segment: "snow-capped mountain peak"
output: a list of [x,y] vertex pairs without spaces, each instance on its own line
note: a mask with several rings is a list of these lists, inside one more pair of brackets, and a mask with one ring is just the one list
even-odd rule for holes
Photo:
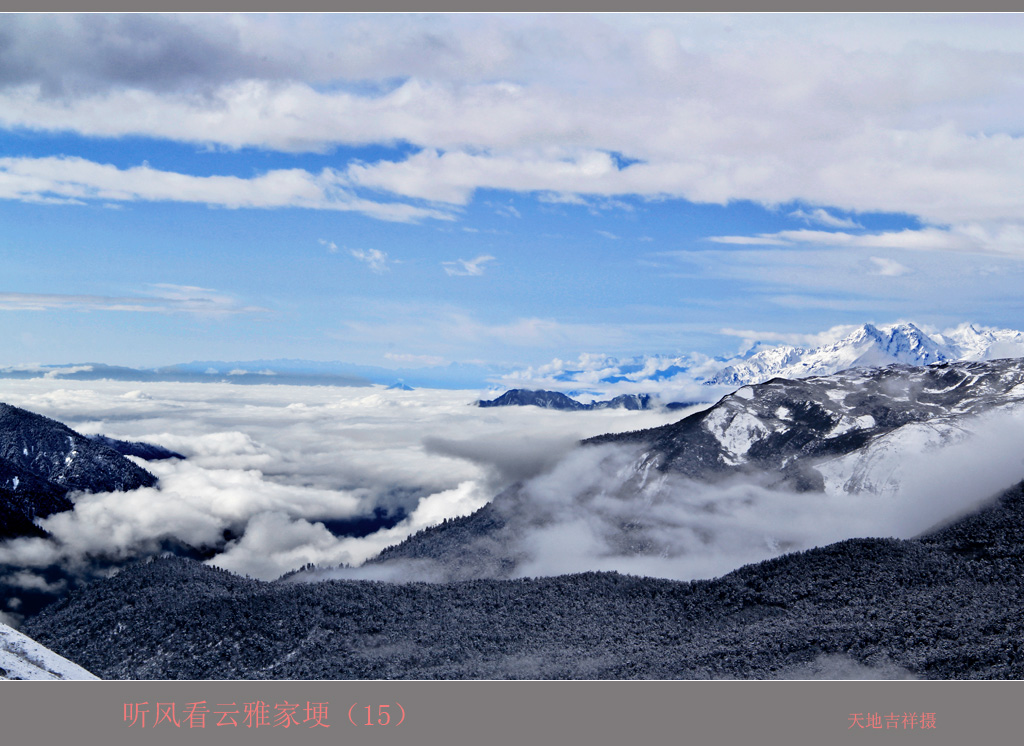
[[936,336],[957,353],[958,359],[972,361],[1019,357],[1024,356],[1024,333],[1015,330],[981,327],[968,323],[964,323],[953,329]]
[[1024,334],[1015,330],[980,329],[970,324],[964,324],[945,334],[928,334],[913,323],[906,322],[882,326],[865,324],[839,340],[815,347],[804,348],[787,345],[762,349],[744,360],[725,367],[707,382],[713,385],[740,385],[764,382],[774,377],[795,378],[832,374],[847,369],[861,367],[880,367],[896,363],[919,366],[949,361],[975,361],[1024,356]]

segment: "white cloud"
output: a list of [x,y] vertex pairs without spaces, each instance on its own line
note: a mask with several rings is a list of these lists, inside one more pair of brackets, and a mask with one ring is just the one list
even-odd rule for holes
[[[273,177],[292,184],[251,183],[249,191],[281,190],[276,199],[245,193],[241,186],[188,182],[188,192],[233,191],[194,199],[212,204],[306,202],[406,221],[449,214],[436,209],[361,201],[345,191],[355,183],[431,202],[465,204],[478,189],[508,189],[568,201],[617,196],[678,197],[697,202],[819,205],[804,218],[828,227],[849,227],[835,213],[897,212],[914,215],[927,224],[1021,224],[1024,147],[1020,132],[1021,17],[939,16],[572,16],[560,16],[124,17],[16,18],[0,83],[0,126],[21,130],[76,133],[110,138],[134,135],[235,148],[328,152],[338,145],[409,143],[415,151],[409,157],[348,165],[339,184],[335,173]],[[88,180],[74,188],[9,182],[1,190],[26,200],[88,200],[103,190]]]
[[384,356],[387,360],[404,365],[410,365],[420,367],[435,367],[447,364],[447,360],[440,356],[392,353],[386,353]]
[[504,217],[520,219],[522,216],[518,209],[513,204],[506,204],[504,205],[498,205],[495,210],[496,213]]
[[597,230],[596,233],[610,240],[616,240],[620,238],[619,236],[611,232],[604,230]]
[[121,202],[143,201],[196,203],[233,209],[244,208],[262,209],[297,208],[359,212],[382,220],[409,222],[427,219],[451,220],[450,213],[398,203],[378,203],[358,197],[351,190],[344,176],[331,169],[323,169],[318,175],[299,169],[278,169],[250,178],[230,176],[198,176],[154,169],[146,164],[125,169],[76,157],[12,158],[0,158],[0,199],[26,201]]
[[338,247],[335,242],[322,239],[318,239],[319,244],[327,248],[329,253],[336,253],[339,251]]
[[831,228],[862,228],[862,226],[852,219],[846,218],[840,218],[830,214],[827,210],[820,208],[816,208],[809,212],[801,209],[789,213],[789,216],[803,220],[809,223],[816,223]]
[[567,193],[555,193],[550,192],[546,193],[542,193],[537,196],[539,202],[551,204],[564,204],[585,206],[591,204],[586,200],[577,194]]
[[352,554],[319,522],[311,523],[304,519],[297,519],[283,511],[269,511],[254,515],[247,523],[243,536],[229,545],[211,564],[239,573],[263,579],[274,579],[289,571],[310,563],[328,566],[347,564],[353,561]]
[[644,184],[643,176],[635,179],[624,176],[609,153],[596,150],[551,152],[521,151],[490,155],[473,154],[459,151],[442,152],[430,149],[425,149],[401,161],[351,165],[345,175],[354,185],[381,190],[409,197],[461,205],[468,203],[474,191],[484,188],[518,191],[548,190],[605,196],[616,194],[643,194],[653,196],[665,193],[662,185],[664,178]]
[[390,270],[389,263],[393,260],[389,260],[387,253],[377,249],[359,250],[354,249],[349,252],[356,259],[367,264],[371,271],[378,274],[382,274]]
[[[588,196],[634,195],[651,198],[676,197],[695,202],[723,204],[740,199],[771,205],[795,201],[822,201],[850,211],[905,212],[933,224],[988,222],[998,224],[1023,220],[1024,216],[1008,195],[1024,189],[1024,177],[1006,168],[1006,159],[1024,158],[1024,140],[1008,136],[991,139],[939,129],[921,132],[872,130],[858,135],[855,143],[835,143],[840,152],[856,151],[856,156],[839,159],[835,154],[801,153],[799,143],[786,148],[795,152],[768,154],[745,150],[729,153],[695,149],[692,144],[621,168],[607,149],[573,147],[525,148],[484,153],[426,148],[402,161],[351,165],[345,174],[353,183],[399,195],[460,205],[468,203],[476,189],[573,193]],[[866,169],[881,158],[886,163],[884,176]],[[964,197],[963,180],[976,184],[970,200]],[[907,159],[906,141],[914,142],[914,159]],[[933,152],[949,153],[949,160],[934,160]]]
[[450,262],[443,262],[442,265],[446,273],[450,276],[481,276],[484,272],[484,264],[495,260],[495,257],[488,255],[481,255],[471,260],[460,259]]
[[892,259],[872,256],[870,260],[875,266],[875,274],[883,276],[896,277],[908,274],[912,272],[909,268]]
[[737,245],[772,246],[787,246],[792,245],[791,241],[784,239],[778,234],[761,234],[754,236],[719,236],[709,237],[708,240],[718,243]]
[[716,236],[707,238],[712,242],[739,245],[794,246],[807,244],[820,246],[873,249],[879,248],[922,251],[950,251],[970,253],[988,253],[1024,257],[1024,225],[1012,224],[1001,225],[961,224],[946,228],[928,228],[872,233],[854,234],[842,231],[800,230],[790,230],[752,236]]
[[21,311],[51,311],[55,310],[141,312],[168,314],[185,314],[214,317],[248,313],[267,312],[265,308],[243,305],[231,296],[207,288],[166,284],[153,284],[145,295],[115,297],[103,296],[24,293],[8,292],[0,294],[0,310]]

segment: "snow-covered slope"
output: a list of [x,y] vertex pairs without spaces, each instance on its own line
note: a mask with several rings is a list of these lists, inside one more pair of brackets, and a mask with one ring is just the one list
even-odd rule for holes
[[941,335],[935,335],[934,339],[941,344],[945,344],[960,360],[971,361],[991,360],[1005,358],[1024,357],[1024,333],[1015,330],[986,328],[965,323]]
[[829,376],[814,376],[798,380],[780,379],[741,388],[708,410],[654,430],[620,436],[601,436],[593,442],[650,442],[638,471],[654,468],[682,473],[704,480],[750,470],[777,475],[778,480],[803,489],[822,489],[829,485],[844,492],[883,492],[886,484],[898,484],[899,463],[914,454],[938,449],[969,437],[976,415],[1024,411],[1024,360],[1010,359],[995,361],[945,363],[928,366],[893,365],[883,368],[852,368]]
[[775,377],[796,378],[830,374],[856,367],[879,367],[897,363],[919,366],[948,361],[977,361],[1024,356],[1024,335],[1019,331],[981,328],[966,323],[945,334],[929,335],[910,322],[878,327],[867,323],[844,338],[832,343],[811,348],[780,346],[761,350],[742,362],[725,367],[706,383],[714,385],[742,385],[763,382]]
[[13,680],[97,680],[98,678],[83,668],[62,657],[5,624],[0,623],[0,679]]

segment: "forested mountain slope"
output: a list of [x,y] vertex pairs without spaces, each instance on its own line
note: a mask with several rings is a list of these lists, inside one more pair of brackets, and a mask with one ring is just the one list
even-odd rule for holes
[[823,660],[851,661],[887,676],[900,671],[926,678],[1022,678],[1024,668],[1024,489],[1018,485],[980,512],[916,540],[870,538],[850,540],[748,566],[715,580],[683,582],[600,573],[533,579],[397,584],[362,581],[258,582],[178,558],[155,559],[73,593],[27,623],[24,630],[35,639],[104,678],[764,678],[796,675]]
[[0,539],[21,536],[40,536],[45,534],[32,522],[36,518],[71,509],[74,505],[67,495],[74,491],[97,492],[131,490],[156,484],[156,478],[101,441],[83,436],[62,423],[11,405],[0,403]]

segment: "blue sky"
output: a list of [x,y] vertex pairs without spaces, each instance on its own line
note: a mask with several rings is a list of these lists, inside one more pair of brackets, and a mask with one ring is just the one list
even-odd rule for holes
[[299,358],[404,368],[472,361],[513,368],[590,355],[733,354],[750,338],[793,341],[839,325],[907,320],[941,329],[966,321],[1001,327],[1024,327],[1024,169],[1024,19],[1018,16],[458,16],[7,16],[0,60],[0,365],[90,362],[150,367],[188,361]]

